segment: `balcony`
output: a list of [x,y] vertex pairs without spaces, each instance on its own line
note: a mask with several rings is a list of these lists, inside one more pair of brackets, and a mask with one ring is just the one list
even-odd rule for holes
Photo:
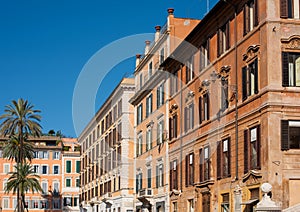
[[146,197],[144,198],[152,197],[153,196],[152,191],[152,189],[150,188],[146,188],[148,189],[143,189],[139,190],[138,195],[138,197]]

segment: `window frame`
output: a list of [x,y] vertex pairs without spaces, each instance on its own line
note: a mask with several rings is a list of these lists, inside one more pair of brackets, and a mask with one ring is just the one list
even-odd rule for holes
[[[244,173],[246,173],[250,170],[259,169],[261,169],[261,128],[259,124],[257,125],[252,127],[244,130]],[[255,128],[256,130],[256,140],[252,140],[254,139],[254,133],[252,133]],[[256,152],[254,154],[253,149],[254,148]],[[256,163],[256,165],[252,164],[255,163]],[[253,157],[257,156],[256,157],[256,158]],[[256,161],[253,160],[255,159]]]
[[248,97],[249,97],[259,93],[258,83],[259,81],[259,74],[258,76],[259,69],[258,58],[256,58],[250,61],[247,65],[242,68],[242,97],[244,102]]

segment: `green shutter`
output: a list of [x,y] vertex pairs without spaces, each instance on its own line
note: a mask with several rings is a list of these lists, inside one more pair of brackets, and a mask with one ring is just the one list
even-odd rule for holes
[[66,161],[66,173],[71,173],[71,161]]
[[76,161],[76,173],[80,173],[80,161]]

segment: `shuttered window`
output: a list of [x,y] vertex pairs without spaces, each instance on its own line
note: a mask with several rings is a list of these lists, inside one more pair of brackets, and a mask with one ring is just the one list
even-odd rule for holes
[[300,121],[298,120],[281,120],[281,150],[298,149],[300,149]]
[[185,132],[187,132],[189,130],[194,128],[194,103],[193,103],[189,105],[185,108],[184,112],[185,110],[184,116],[185,114]]
[[193,186],[194,182],[194,153],[191,153],[187,155],[186,158],[186,186]]
[[299,0],[280,0],[280,14],[281,18],[292,18],[299,19],[300,17],[300,5]]
[[259,125],[244,131],[244,173],[247,173],[251,168],[251,170],[256,169],[260,169],[261,165],[261,141],[260,143],[261,135],[260,131],[261,133],[260,125]]
[[230,175],[230,171],[231,157],[230,138],[226,138],[219,142],[217,149],[217,178],[219,179],[223,178],[231,176]]
[[224,52],[230,48],[230,23],[229,21],[221,27],[218,31],[217,36],[218,43],[217,54],[219,56],[223,54]]
[[201,71],[206,67],[209,65],[210,61],[210,39],[207,39],[200,48],[200,71]]
[[248,96],[250,96],[258,93],[258,59],[256,58],[253,62],[249,64],[249,65],[242,68],[242,92],[243,100],[246,100]]
[[283,52],[282,55],[282,86],[285,87],[293,87],[300,86],[300,53],[288,52]]
[[258,1],[256,0],[252,0],[245,4],[243,13],[244,17],[244,35],[245,35],[252,30],[253,30],[254,27],[258,25],[259,20],[258,15],[259,14],[258,9]]
[[210,107],[209,94],[207,93],[206,92],[203,96],[199,97],[199,119],[200,125],[203,121],[208,120],[209,120],[210,114]]
[[201,148],[199,152],[200,157],[199,172],[200,182],[204,182],[208,180],[210,180],[210,148],[208,145],[207,147]]

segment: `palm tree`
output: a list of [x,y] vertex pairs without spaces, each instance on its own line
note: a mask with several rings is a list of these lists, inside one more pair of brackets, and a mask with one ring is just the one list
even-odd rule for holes
[[[41,129],[43,129],[39,123],[42,117],[37,113],[40,113],[40,110],[36,110],[33,105],[31,105],[28,101],[21,98],[17,101],[13,100],[11,105],[6,105],[4,114],[0,116],[0,120],[4,120],[0,125],[0,135],[7,136],[11,137],[16,136],[18,139],[20,150],[18,153],[19,154],[16,158],[17,166],[21,164],[26,162],[26,157],[24,157],[24,143],[25,139],[30,135],[35,136],[40,136],[42,133]],[[22,211],[21,210],[21,204],[20,194],[17,190],[18,204],[18,212]]]
[[[14,166],[15,168],[15,172],[10,172],[10,174],[12,174],[9,178],[5,187],[5,192],[8,193],[12,191],[14,195],[17,192],[19,192],[21,196],[22,201],[21,202],[22,206],[19,205],[19,200],[18,203],[18,209],[20,208],[24,209],[25,207],[25,193],[30,190],[34,193],[34,191],[38,191],[42,192],[42,189],[39,182],[38,178],[40,178],[40,176],[35,173],[33,167],[29,164],[25,162],[26,163],[18,163],[20,164]],[[27,212],[28,212],[28,208],[27,207]]]
[[3,157],[8,159],[10,160],[21,161],[25,161],[27,158],[30,162],[32,160],[34,156],[34,152],[32,144],[28,142],[26,138],[24,138],[25,143],[24,141],[22,152],[23,150],[23,157],[25,158],[19,158],[20,154],[19,153],[21,150],[19,138],[15,136],[11,136],[8,141],[3,148]]
[[[37,113],[41,112],[32,108],[35,107],[22,98],[17,101],[13,100],[11,105],[6,105],[4,114],[0,116],[0,119],[5,119],[0,125],[0,134],[5,136],[7,135],[12,136],[17,135],[19,139],[20,143],[20,150],[19,154],[20,154],[19,158],[20,160],[24,159],[23,154],[24,136],[28,138],[28,135],[36,136],[40,136],[42,133],[41,129],[43,129],[39,123],[42,117]],[[18,162],[25,162],[23,161],[15,161]]]

